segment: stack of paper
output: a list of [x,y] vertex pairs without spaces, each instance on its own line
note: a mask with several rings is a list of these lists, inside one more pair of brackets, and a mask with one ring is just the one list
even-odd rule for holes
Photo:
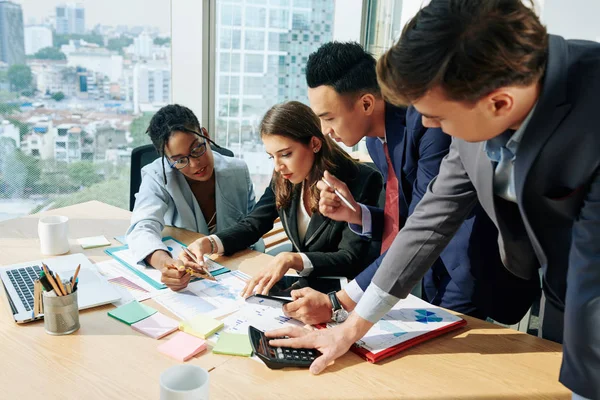
[[188,360],[206,349],[207,346],[205,341],[203,340],[183,332],[178,332],[169,340],[158,346],[159,351],[179,361],[183,362]]
[[220,334],[217,344],[213,349],[213,353],[220,354],[231,355],[244,356],[248,357],[252,355],[252,349],[248,335],[229,333],[225,332]]
[[153,315],[131,325],[132,328],[137,331],[155,339],[159,339],[178,330],[179,325],[177,321],[164,315],[164,314],[158,312]]
[[130,325],[142,320],[156,313],[157,310],[136,301],[131,302],[108,312],[108,315],[128,325]]
[[198,337],[204,339],[212,335],[219,330],[224,326],[223,322],[200,314],[188,320],[182,321],[179,325],[179,329],[187,333]]

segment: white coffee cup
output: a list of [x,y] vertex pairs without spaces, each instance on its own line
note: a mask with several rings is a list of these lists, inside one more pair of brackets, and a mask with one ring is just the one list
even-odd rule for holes
[[68,238],[68,217],[64,216],[46,216],[41,218],[38,223],[38,233],[40,241],[42,255],[58,255],[67,253],[70,248]]
[[174,366],[164,371],[160,377],[160,400],[209,400],[209,373],[203,368],[193,365],[187,365],[183,364]]

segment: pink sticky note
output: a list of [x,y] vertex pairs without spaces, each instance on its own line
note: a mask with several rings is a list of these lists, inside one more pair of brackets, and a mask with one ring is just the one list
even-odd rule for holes
[[159,351],[182,362],[189,360],[191,358],[197,354],[205,350],[207,346],[205,340],[196,337],[183,332],[178,332],[169,340],[158,346]]
[[132,328],[137,331],[155,339],[159,339],[177,330],[178,330],[178,321],[157,312],[151,316],[131,325]]

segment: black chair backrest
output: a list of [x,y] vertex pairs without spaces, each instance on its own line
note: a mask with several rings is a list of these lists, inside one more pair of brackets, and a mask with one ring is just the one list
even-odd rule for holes
[[[139,190],[141,183],[141,169],[155,160],[160,156],[152,144],[148,144],[133,149],[131,156],[130,185],[130,211],[133,211],[135,203],[135,195]],[[211,149],[225,156],[234,157],[234,153],[229,149],[222,147],[211,146]]]

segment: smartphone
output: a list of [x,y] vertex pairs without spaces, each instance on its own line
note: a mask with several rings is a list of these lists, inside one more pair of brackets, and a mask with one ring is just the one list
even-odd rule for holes
[[326,294],[333,291],[338,291],[342,289],[347,282],[347,278],[343,277],[303,277],[286,275],[272,287],[269,292],[269,296],[286,297],[291,298],[291,291],[306,287],[310,287],[322,293]]
[[291,302],[291,300],[284,299],[275,297],[258,294],[253,294],[255,295],[249,296],[246,300],[246,302],[249,303],[268,306],[275,308],[282,308],[283,305]]

